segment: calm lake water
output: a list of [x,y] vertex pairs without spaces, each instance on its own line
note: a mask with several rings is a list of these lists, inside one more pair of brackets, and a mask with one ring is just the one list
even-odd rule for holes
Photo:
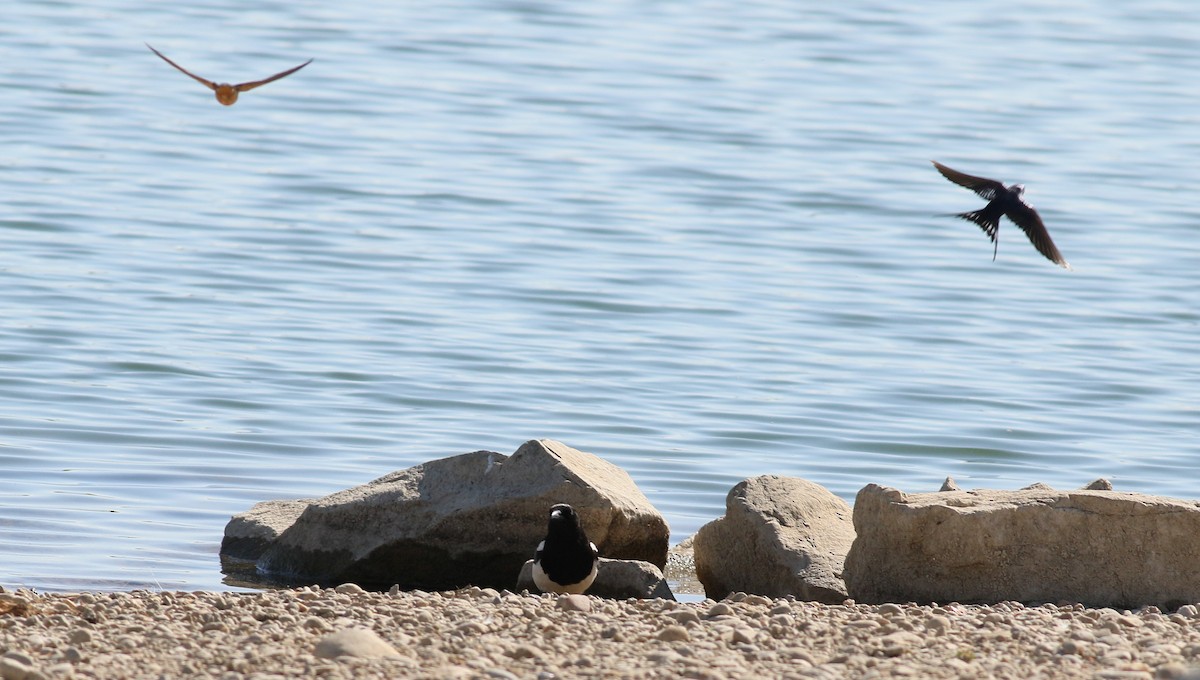
[[[0,585],[44,589],[226,589],[216,555],[227,518],[264,499],[320,496],[426,460],[483,448],[510,453],[528,438],[555,438],[623,466],[670,522],[676,542],[722,513],[726,491],[745,476],[774,473],[810,478],[849,500],[869,481],[925,492],[952,474],[964,487],[1079,486],[1104,475],[1119,489],[1194,498],[1200,455],[1200,220],[1199,6],[1191,0],[1135,3],[942,2],[386,2],[382,0],[161,3],[115,0],[100,5],[16,0],[7,4],[0,34],[0,174]],[[934,171],[929,159],[1026,187],[1073,273],[1045,261],[1011,222],[1002,223],[998,259],[979,228],[947,215],[984,204]],[[193,72],[220,81],[251,81],[315,58],[304,71],[243,95],[233,108],[147,51],[147,42]]]

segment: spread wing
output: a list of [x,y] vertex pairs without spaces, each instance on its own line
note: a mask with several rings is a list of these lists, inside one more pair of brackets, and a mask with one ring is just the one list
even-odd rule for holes
[[1067,269],[1072,269],[1053,242],[1037,211],[1031,206],[1022,200],[1017,200],[1007,209],[1006,216],[1021,228],[1038,251],[1051,261]]
[[970,189],[986,200],[991,200],[1005,190],[1004,185],[996,180],[969,175],[952,169],[935,161],[931,161],[938,171],[949,180],[963,187]]
[[285,77],[303,68],[312,62],[313,58],[297,66],[269,77],[261,80],[243,83],[235,85],[234,88],[239,92],[245,92],[263,85]]
[[159,57],[178,70],[183,73],[203,84],[214,91],[217,89],[217,85],[211,81],[196,75],[188,71],[171,60],[151,46],[147,42],[146,46]]

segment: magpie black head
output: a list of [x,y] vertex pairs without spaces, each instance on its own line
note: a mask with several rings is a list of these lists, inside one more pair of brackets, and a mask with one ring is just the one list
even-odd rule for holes
[[572,507],[567,504],[557,504],[551,507],[549,516],[548,531],[549,536],[557,535],[565,538],[577,532],[580,534],[584,533],[578,516]]

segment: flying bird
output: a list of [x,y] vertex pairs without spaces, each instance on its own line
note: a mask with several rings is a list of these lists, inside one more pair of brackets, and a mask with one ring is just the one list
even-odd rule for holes
[[214,91],[217,100],[222,104],[228,106],[232,105],[237,101],[239,94],[287,76],[305,67],[314,60],[311,59],[300,65],[276,74],[264,79],[232,85],[227,83],[216,83],[191,73],[171,60],[147,43],[147,47],[159,57],[178,70]]
[[583,594],[596,578],[599,560],[597,547],[588,540],[578,516],[572,507],[566,504],[557,504],[551,507],[546,538],[540,542],[535,551],[532,572],[534,583],[543,593]]
[[1056,247],[1036,210],[1023,199],[1024,186],[1018,183],[1008,187],[996,180],[969,175],[950,168],[935,161],[931,161],[938,171],[950,181],[972,190],[989,203],[981,209],[953,215],[974,223],[984,231],[994,244],[994,261],[998,250],[998,233],[1000,216],[1006,216],[1023,230],[1036,249],[1049,260],[1069,270],[1070,266]]

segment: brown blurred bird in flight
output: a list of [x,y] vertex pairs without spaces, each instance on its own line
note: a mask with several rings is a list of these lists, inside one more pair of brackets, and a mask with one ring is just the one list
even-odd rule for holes
[[1036,249],[1049,260],[1069,270],[1070,266],[1056,247],[1036,210],[1023,200],[1024,186],[1017,184],[1007,187],[999,181],[970,175],[952,169],[935,161],[931,161],[938,171],[949,180],[974,192],[989,202],[983,209],[953,215],[977,224],[995,244],[993,261],[998,250],[998,233],[1000,216],[1006,216],[1023,230]]
[[300,65],[261,80],[242,83],[234,85],[223,83],[216,83],[191,73],[171,60],[148,44],[149,49],[170,65],[214,91],[217,100],[222,104],[228,106],[232,105],[237,101],[239,94],[287,76],[303,68],[314,60],[311,59]]

